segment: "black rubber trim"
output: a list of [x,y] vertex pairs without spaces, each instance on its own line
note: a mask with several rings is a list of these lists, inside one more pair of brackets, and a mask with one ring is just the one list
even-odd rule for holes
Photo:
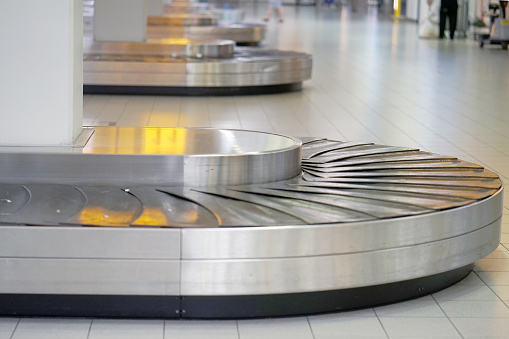
[[253,47],[260,46],[260,42],[243,42],[237,41],[236,44],[237,46],[246,47]]
[[188,318],[218,319],[223,318],[247,318],[289,316],[334,312],[377,306],[421,297],[438,291],[450,286],[464,278],[473,270],[473,264],[450,271],[425,277],[400,282],[349,289],[291,294],[265,295],[206,297],[195,296],[182,298],[182,318]]
[[474,263],[446,272],[416,279],[393,283],[349,289],[303,293],[264,295],[234,296],[123,296],[101,295],[54,295],[32,294],[0,294],[0,316],[68,316],[91,317],[152,318],[186,318],[219,319],[291,316],[332,312],[377,306],[420,297],[439,291],[461,280],[471,272]]
[[95,85],[83,85],[83,94],[109,94],[132,95],[168,95],[191,96],[223,96],[246,95],[275,94],[302,90],[302,82],[287,84],[262,86],[228,87],[174,87],[152,86],[117,86]]
[[0,294],[0,316],[42,316],[97,317],[140,318],[180,318],[180,297],[176,296],[129,296],[121,295],[117,296],[111,295],[57,295],[35,294]]

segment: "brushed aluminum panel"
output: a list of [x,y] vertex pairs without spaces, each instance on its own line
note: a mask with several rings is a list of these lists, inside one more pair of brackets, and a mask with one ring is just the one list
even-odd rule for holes
[[[127,187],[134,185],[170,185],[183,184],[187,185],[230,184],[235,185],[249,183],[257,183],[270,182],[273,178],[277,180],[284,180],[299,174],[298,164],[300,159],[298,149],[287,154],[275,153],[264,156],[250,155],[229,158],[220,156],[210,157],[205,157],[170,159],[164,156],[143,156],[125,155],[115,158],[109,162],[104,161],[107,155],[87,154],[81,156],[74,154],[68,154],[64,156],[53,154],[36,155],[32,154],[0,154],[0,167],[4,170],[5,176],[3,180],[12,182],[27,181],[36,181],[56,184],[57,183],[87,183],[123,185]],[[21,171],[11,167],[14,162],[26,164]],[[34,163],[38,163],[38,171],[33,167]],[[68,168],[77,168],[71,173]],[[250,170],[246,170],[246,165],[250,166]]]
[[180,256],[180,229],[152,229],[102,228],[67,227],[38,227],[0,226],[0,257],[25,258],[44,258],[49,259],[53,258],[96,259],[141,259],[178,260]]
[[428,209],[440,210],[446,208],[457,207],[473,203],[475,200],[462,197],[456,197],[404,192],[395,192],[371,189],[364,190],[357,188],[349,188],[345,189],[333,188],[325,188],[296,185],[288,185],[278,184],[266,189],[275,189],[296,192],[305,192],[313,194],[327,194],[340,197],[345,196],[356,197],[378,201],[392,202],[404,205],[419,206]]
[[173,188],[159,188],[159,190],[178,196],[183,197],[204,207],[212,213],[216,218],[219,226],[258,226],[279,225],[291,222],[296,222],[295,218],[293,218],[261,205],[246,203],[240,200],[228,199],[228,197],[222,197],[218,195],[210,194],[204,194],[201,192],[179,187]]
[[[0,169],[3,181],[18,182],[77,183],[87,183],[111,185],[123,185],[127,188],[138,185],[212,185],[260,183],[290,179],[300,174],[300,140],[274,134],[235,130],[168,128],[97,127],[89,142],[82,150],[83,154],[75,153],[39,153],[37,148],[26,148],[23,153],[0,152]],[[137,218],[139,214],[133,212],[130,218]],[[102,219],[107,225],[109,220]]]
[[349,158],[357,157],[366,155],[370,155],[399,152],[417,151],[418,149],[407,148],[394,146],[384,147],[386,146],[372,145],[374,146],[359,147],[354,151],[349,150],[347,151],[333,151],[317,156],[313,157],[310,159],[306,159],[306,162],[313,163],[324,163],[341,160]]
[[441,178],[441,177],[393,177],[359,178],[352,177],[340,178],[324,178],[315,176],[306,172],[304,172],[302,176],[303,179],[310,182],[331,183],[353,183],[376,184],[390,184],[413,185],[427,185],[436,187],[443,186],[459,187],[480,188],[487,188],[498,189],[501,185],[501,181],[496,179],[488,178],[485,179],[481,178],[461,178],[463,177],[449,179],[446,177]]
[[155,187],[135,187],[128,190],[132,194],[142,202],[143,206],[143,213],[130,225],[135,226],[188,227],[213,227],[218,226],[217,220],[211,212],[198,204],[192,203],[188,200],[172,195],[166,193],[159,190]]
[[309,224],[318,224],[338,222],[353,222],[374,219],[374,216],[367,213],[362,212],[329,205],[325,206],[319,203],[310,201],[302,201],[297,199],[271,196],[263,194],[253,194],[250,192],[244,192],[219,188],[212,187],[196,189],[198,191],[218,195],[251,203],[255,205],[262,206],[290,215],[294,218]]
[[205,60],[198,62],[187,63],[186,68],[187,72],[194,74],[209,73],[215,73],[224,74],[225,72],[240,73],[258,73],[285,72],[306,70],[310,70],[312,66],[312,60],[310,56],[302,53],[295,53],[283,55],[273,53],[270,50],[265,52],[261,57],[257,57],[254,52],[243,54],[235,53],[234,58],[221,60]]
[[310,144],[303,148],[302,156],[303,160],[307,160],[318,155],[331,151],[358,146],[372,145],[374,143],[358,142],[340,142],[328,140],[322,141],[317,141]]
[[171,56],[181,56],[195,58],[229,58],[233,56],[234,50],[234,42],[229,40],[192,40],[180,38],[156,40],[141,43],[131,42],[105,42],[86,40],[83,43],[83,51],[84,55],[114,55],[118,56],[129,55],[156,56],[160,55]]
[[162,73],[158,74],[116,73],[95,73],[87,72],[84,76],[85,85],[107,85],[130,86],[189,87],[219,87],[264,86],[293,83],[298,83],[310,78],[310,70],[303,70],[298,72],[274,73],[231,74],[205,74],[201,75],[187,74],[185,76],[172,74],[166,74]]
[[185,87],[187,83],[187,78],[185,73],[179,74],[147,74],[125,73],[102,73],[88,72],[84,74],[84,84],[89,85],[118,86],[164,86]]
[[300,258],[251,259],[241,260],[182,260],[182,275],[181,292],[182,296],[201,295],[252,295],[305,292],[351,288],[388,283],[422,277],[451,270],[471,263],[487,255],[499,246],[501,220],[499,219],[493,223],[477,231],[451,238],[425,244],[374,251],[328,256],[309,256]]
[[451,186],[447,187],[419,185],[395,185],[379,183],[370,184],[344,183],[314,182],[308,182],[301,180],[294,185],[316,188],[356,189],[367,190],[381,191],[381,194],[385,194],[385,192],[410,193],[414,193],[424,195],[436,196],[441,198],[445,196],[446,197],[479,200],[495,194],[498,190],[498,188],[489,188],[469,187]]
[[325,163],[311,163],[307,162],[306,166],[311,166],[314,168],[323,168],[347,166],[355,166],[367,164],[382,164],[382,166],[386,163],[390,163],[404,161],[412,162],[415,161],[423,161],[427,160],[432,161],[447,161],[445,160],[453,161],[458,159],[450,156],[433,154],[432,153],[412,151],[413,152],[401,152],[390,154],[361,156],[350,159],[343,159],[340,161],[336,161]]
[[60,259],[0,258],[0,293],[9,294],[64,294],[119,295],[179,295],[180,261],[146,260],[105,260],[83,259]]
[[[340,197],[337,195],[325,193],[314,193],[296,190],[282,190],[277,188],[265,188],[247,187],[237,189],[245,192],[258,194],[280,198],[295,199],[300,201],[318,203],[324,206],[333,206],[348,210],[366,214],[376,218],[400,217],[430,212],[429,209],[420,206],[404,204],[383,200],[366,199],[362,197],[358,197],[351,195],[344,195]],[[332,222],[341,222],[341,220],[335,220]]]
[[310,70],[312,65],[310,59],[303,55],[301,59],[297,57],[292,59],[275,56],[271,59],[267,60],[258,60],[255,58],[237,56],[231,59],[208,59],[204,60],[175,58],[170,57],[157,59],[157,56],[125,56],[113,57],[106,55],[86,55],[84,59],[84,71],[89,72],[152,73],[162,72],[163,73],[180,73],[182,72],[192,74],[222,74],[231,73],[236,74],[289,72],[294,71]]
[[4,223],[39,225],[55,225],[63,222],[81,210],[86,202],[86,198],[83,193],[71,186],[59,185],[40,185],[32,184],[23,187],[28,191],[30,198],[23,208],[10,215],[4,216],[0,216],[0,221]]
[[444,177],[451,178],[455,177],[468,178],[490,178],[494,179],[498,178],[498,175],[489,171],[485,171],[483,167],[465,168],[460,165],[449,170],[437,167],[432,168],[405,169],[400,170],[396,169],[372,170],[368,172],[352,171],[354,172],[324,172],[307,169],[303,170],[315,176],[325,178],[368,177],[427,177],[431,178],[436,177]]
[[176,13],[172,14],[166,14],[162,16],[147,16],[147,25],[166,26],[207,26],[216,25],[218,20],[215,15],[211,14],[180,13]]
[[271,73],[259,73],[236,75],[229,74],[221,75],[213,75],[209,74],[201,75],[187,74],[186,81],[187,87],[224,87],[247,86],[264,86],[302,82],[302,81],[310,78],[310,70],[300,70],[302,71]]
[[484,168],[477,164],[461,161],[444,161],[438,162],[433,160],[419,161],[414,160],[405,162],[401,161],[397,163],[360,165],[356,166],[341,166],[331,167],[309,166],[305,165],[302,167],[313,171],[326,173],[343,172],[366,171],[378,170],[395,169],[413,170],[426,169],[478,169],[482,170]]
[[307,145],[312,143],[321,141],[326,140],[327,140],[327,138],[315,137],[300,137],[298,138],[302,141],[303,145]]
[[30,200],[30,194],[28,190],[22,185],[16,184],[0,184],[0,223],[6,217],[11,215],[15,213],[25,206]]
[[80,186],[77,190],[81,191],[86,198],[86,205],[75,214],[64,221],[67,224],[104,226],[128,226],[134,222],[142,214],[143,206],[141,202],[134,196],[117,187],[105,186]]
[[188,26],[186,34],[190,38],[195,38],[199,37],[203,38],[207,37],[212,38],[234,40],[232,41],[247,43],[247,42],[256,43],[263,41],[266,34],[266,26],[261,24],[238,23],[234,24],[213,26]]
[[232,40],[238,43],[259,43],[265,38],[266,26],[261,24],[242,24],[238,24],[211,26],[147,26],[147,37],[150,41],[152,39],[175,38],[200,39],[219,39]]
[[500,189],[497,193],[488,198],[467,206],[417,216],[328,225],[295,226],[233,229],[182,229],[182,259],[242,259],[318,256],[381,250],[396,247],[429,243],[470,233],[496,221],[501,217],[503,209],[503,190]]

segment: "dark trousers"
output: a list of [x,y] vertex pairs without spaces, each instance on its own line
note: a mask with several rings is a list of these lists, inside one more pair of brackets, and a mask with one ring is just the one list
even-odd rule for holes
[[445,34],[444,33],[445,31],[446,17],[450,18],[449,19],[449,24],[450,38],[453,39],[456,28],[457,19],[457,15],[458,5],[456,1],[452,1],[442,0],[441,4],[440,13],[440,29],[439,38],[443,38]]

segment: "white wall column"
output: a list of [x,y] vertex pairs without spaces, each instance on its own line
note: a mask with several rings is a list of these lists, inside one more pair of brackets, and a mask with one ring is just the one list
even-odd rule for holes
[[53,0],[49,1],[31,0],[0,1],[0,104],[0,146],[51,145],[71,145],[82,131],[83,103],[82,76],[82,40],[83,0]]
[[148,16],[162,16],[164,13],[164,9],[163,5],[162,0],[145,0],[145,4],[146,14]]
[[130,42],[144,42],[146,39],[146,27],[145,0],[95,0],[94,15],[94,40],[101,41]]

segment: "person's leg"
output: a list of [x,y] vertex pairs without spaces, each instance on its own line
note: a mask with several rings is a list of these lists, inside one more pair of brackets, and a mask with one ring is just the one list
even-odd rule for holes
[[282,23],[284,20],[284,16],[282,7],[278,7],[277,10],[279,18],[279,22]]
[[273,13],[273,8],[271,7],[269,7],[267,11],[266,17],[262,20],[267,21],[271,18],[271,17]]
[[449,23],[450,39],[454,39],[455,32],[457,24],[457,15],[458,7],[457,3],[453,3],[449,6],[448,13],[449,19]]
[[446,8],[442,2],[441,8],[440,6],[440,11],[439,30],[439,37],[440,39],[444,38],[446,18],[447,14],[447,6]]

